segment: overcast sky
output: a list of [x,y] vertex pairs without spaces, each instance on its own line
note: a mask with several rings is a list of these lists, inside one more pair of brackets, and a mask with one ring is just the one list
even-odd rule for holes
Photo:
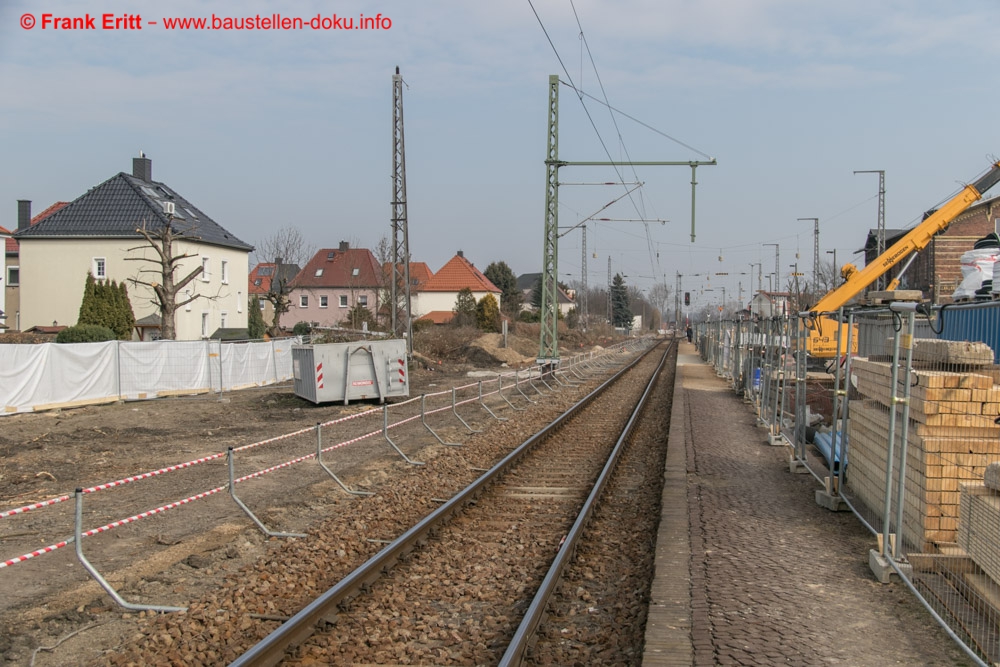
[[[813,264],[813,222],[796,219],[819,217],[822,258],[849,261],[877,220],[878,176],[853,170],[886,170],[886,227],[904,228],[986,169],[999,151],[998,122],[996,4],[988,1],[848,0],[821,3],[803,0],[574,0],[544,0],[522,1],[240,1],[0,0],[0,226],[16,228],[16,199],[31,199],[36,213],[57,200],[71,200],[130,165],[140,149],[153,160],[153,178],[171,186],[241,239],[254,245],[278,227],[295,225],[315,247],[335,247],[342,239],[370,248],[390,232],[392,75],[398,64],[403,76],[411,256],[437,270],[459,249],[480,268],[501,259],[519,273],[540,271],[542,255],[548,75],[554,74],[642,122],[612,116],[604,106],[561,85],[559,155],[563,160],[719,161],[698,169],[696,240],[692,244],[689,167],[569,167],[559,170],[562,183],[641,181],[643,187],[597,215],[617,221],[587,223],[588,283],[606,284],[609,266],[643,289],[683,273],[683,288],[706,300],[750,288],[748,272],[774,272],[776,242],[784,275],[795,261],[808,278]],[[380,16],[381,30],[165,30],[165,17],[245,17],[259,14],[302,18]],[[560,190],[560,226],[575,225],[625,193],[625,186],[564,186]],[[579,229],[560,239],[560,279],[579,280],[583,258]],[[65,18],[88,14],[96,18],[96,30],[66,32],[42,27],[44,12]],[[142,30],[101,30],[101,13],[140,13]],[[21,27],[26,13],[36,20],[31,30]]]

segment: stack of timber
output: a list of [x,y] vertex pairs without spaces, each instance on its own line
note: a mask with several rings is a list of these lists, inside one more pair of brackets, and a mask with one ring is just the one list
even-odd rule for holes
[[[903,369],[899,371],[895,396],[902,397],[909,383],[910,395],[906,442],[905,487],[902,530],[893,528],[910,548],[927,552],[937,544],[955,542],[959,524],[962,484],[982,479],[987,465],[1000,459],[1000,427],[993,421],[1000,412],[1000,385],[994,384],[998,375],[990,348],[984,344],[933,340],[915,340],[914,366],[947,370],[914,369],[908,377]],[[851,401],[850,408],[847,480],[850,488],[866,506],[881,516],[886,490],[890,407],[892,400],[892,363],[861,358],[852,360],[852,371],[861,399]],[[893,504],[895,509],[903,426],[903,405],[897,405],[892,473]]]
[[993,582],[1000,582],[1000,464],[994,463],[989,466],[981,482],[961,484],[961,517],[957,538],[958,544]]

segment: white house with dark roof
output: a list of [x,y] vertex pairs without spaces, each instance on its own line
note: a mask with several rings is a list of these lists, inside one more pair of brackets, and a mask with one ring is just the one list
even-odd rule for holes
[[18,230],[13,234],[19,245],[19,263],[21,322],[23,328],[39,325],[71,325],[76,323],[88,270],[97,278],[126,282],[135,318],[148,322],[160,313],[150,289],[127,281],[138,277],[154,283],[157,270],[156,252],[136,230],[142,226],[154,233],[169,223],[175,235],[173,256],[188,255],[178,263],[174,279],[181,279],[201,264],[204,271],[188,284],[178,301],[199,297],[175,311],[176,339],[191,340],[207,337],[220,328],[245,328],[247,324],[247,277],[251,246],[237,238],[166,184],[152,180],[151,160],[142,155],[133,159],[133,173],[120,172],[35,224],[30,224],[30,201],[19,207]]

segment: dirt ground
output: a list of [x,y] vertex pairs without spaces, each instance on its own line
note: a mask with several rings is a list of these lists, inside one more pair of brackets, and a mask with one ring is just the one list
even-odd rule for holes
[[[73,491],[208,457],[212,459],[192,466],[83,496],[82,521],[84,531],[187,499],[184,505],[79,541],[86,556],[128,602],[181,606],[197,596],[213,581],[223,581],[282,537],[266,537],[243,513],[225,488],[230,478],[225,451],[298,431],[296,436],[233,455],[235,477],[316,453],[316,425],[366,412],[373,414],[322,429],[323,446],[364,437],[361,441],[323,455],[323,461],[353,490],[374,489],[408,464],[378,434],[384,422],[378,403],[315,405],[294,395],[291,383],[213,396],[180,397],[13,415],[0,418],[0,512],[68,494],[69,500],[0,519],[0,560],[14,559],[68,540],[75,531]],[[85,571],[71,544],[0,569],[0,663],[20,665],[64,665],[71,643],[112,647],[134,632],[135,613],[121,610]],[[235,486],[241,499],[271,531],[301,532],[351,499],[311,459]],[[538,341],[523,341],[502,351],[498,336],[483,339],[460,361],[417,357],[410,367],[410,395],[428,394],[427,409],[450,409],[451,387],[463,387],[458,400],[475,396],[478,377],[534,363],[527,353]],[[429,435],[418,420],[394,432],[393,442],[412,460],[438,455],[442,447],[429,447]],[[446,413],[432,420],[438,436],[449,443],[470,436],[467,427]],[[472,429],[488,428],[497,422],[473,404],[459,411]],[[419,411],[419,402],[398,405],[389,403],[391,422]],[[43,650],[66,641],[62,650]]]

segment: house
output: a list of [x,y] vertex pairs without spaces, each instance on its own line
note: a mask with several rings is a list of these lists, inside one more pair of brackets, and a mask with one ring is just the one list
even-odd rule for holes
[[262,316],[266,325],[270,326],[274,321],[274,305],[265,298],[271,291],[276,276],[281,285],[288,285],[300,271],[300,267],[296,264],[264,262],[256,265],[249,275],[248,280],[248,290],[249,298],[258,297]]
[[[961,255],[972,249],[977,241],[1000,228],[1000,196],[978,202],[971,206],[953,220],[946,230],[934,236],[926,248],[919,252],[911,265],[901,277],[900,289],[921,290],[924,297],[934,304],[947,304],[952,302],[952,295],[961,282]],[[874,261],[877,256],[877,230],[870,230],[864,248],[866,264]],[[889,248],[910,230],[885,230],[885,247]],[[888,280],[897,275],[907,262],[903,261],[886,274]],[[933,212],[925,214],[924,219]]]
[[[6,319],[6,283],[9,278],[7,268],[7,256],[5,252],[3,264],[0,267],[0,297],[0,331],[7,329],[8,325],[5,323]],[[6,244],[7,240],[12,240],[12,232],[1,226],[0,227],[0,243]]]
[[[522,309],[534,311],[538,309],[532,305],[532,296],[536,285],[542,280],[542,273],[529,273],[520,275],[517,279],[517,287],[521,292],[523,296],[523,304]],[[576,305],[574,298],[575,294],[572,290],[568,292],[558,285],[557,290],[557,297],[559,312],[564,318]]]
[[422,285],[411,291],[411,314],[414,319],[419,319],[436,311],[450,313],[454,310],[459,291],[468,287],[477,302],[488,294],[492,294],[499,305],[502,292],[480,271],[464,257],[464,253],[460,251]]
[[369,249],[351,248],[348,242],[342,241],[336,249],[328,248],[319,250],[288,284],[290,302],[289,311],[281,315],[280,323],[283,328],[292,328],[297,322],[309,322],[315,327],[335,327],[343,325],[351,310],[356,306],[367,308],[374,317],[378,307],[378,298],[383,286],[382,272],[379,264]]
[[790,302],[790,292],[772,292],[760,290],[752,299],[750,305],[750,309],[755,316],[762,318],[767,318],[789,314]]
[[[5,240],[5,260],[3,274],[0,278],[3,295],[3,304],[0,308],[6,312],[6,317],[4,321],[9,331],[20,331],[21,327],[20,298],[20,276],[19,245],[12,232]],[[36,224],[68,204],[68,202],[57,202],[32,218],[30,212],[30,201],[18,201],[18,213],[17,226]]]
[[178,279],[201,267],[202,271],[186,287],[176,301],[192,300],[175,312],[175,336],[179,341],[205,338],[218,328],[247,326],[247,288],[243,278],[248,272],[248,255],[252,249],[167,185],[152,179],[152,161],[143,154],[133,160],[132,173],[118,173],[36,223],[30,224],[30,201],[19,202],[18,228],[14,236],[19,245],[20,323],[24,326],[76,323],[88,271],[98,279],[126,282],[134,315],[138,321],[149,322],[148,316],[160,314],[152,289],[133,280],[155,283],[160,270],[157,252],[137,230],[143,227],[154,236],[169,226],[175,236],[170,250],[177,261],[174,275]]

